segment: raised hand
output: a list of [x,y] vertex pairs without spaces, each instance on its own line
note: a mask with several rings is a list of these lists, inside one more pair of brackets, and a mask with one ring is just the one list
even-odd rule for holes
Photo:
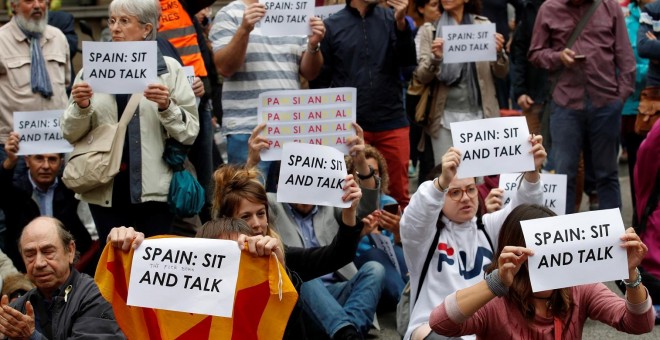
[[528,260],[526,259],[534,254],[532,250],[524,247],[510,246],[505,246],[502,251],[498,259],[497,258],[500,279],[505,286],[510,287],[513,281],[513,279],[518,272],[523,263]]

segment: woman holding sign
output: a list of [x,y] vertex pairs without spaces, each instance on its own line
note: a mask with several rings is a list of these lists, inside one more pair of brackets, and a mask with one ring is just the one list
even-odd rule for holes
[[[111,228],[124,225],[137,228],[149,236],[170,233],[173,216],[167,204],[172,171],[162,157],[165,149],[166,139],[171,138],[185,145],[191,145],[196,138],[199,128],[195,97],[179,63],[158,53],[157,58],[157,78],[140,94],[117,94],[95,93],[91,86],[82,79],[83,70],[79,72],[72,89],[69,105],[63,116],[62,127],[64,138],[73,144],[86,138],[92,146],[95,141],[89,137],[89,132],[100,126],[117,123],[122,115],[133,115],[128,125],[124,139],[120,170],[111,182],[79,194],[81,199],[88,202],[102,242],[106,240]],[[152,0],[114,0],[109,7],[109,24],[114,42],[155,40],[159,21],[160,11],[158,3]],[[139,99],[137,112],[124,112],[131,102],[130,97]]]
[[[461,151],[451,147],[442,158],[442,172],[436,179],[422,183],[404,212],[400,224],[400,232],[407,266],[410,273],[410,300],[411,310],[408,328],[404,339],[425,339],[431,332],[428,322],[430,312],[450,294],[458,289],[464,288],[483,280],[484,269],[491,263],[496,245],[492,242],[497,240],[503,221],[512,209],[521,204],[542,204],[543,195],[539,172],[535,171],[525,172],[519,189],[512,199],[511,203],[500,210],[477,217],[478,205],[478,191],[474,178],[457,178],[456,174],[461,158]],[[540,169],[547,156],[540,136],[529,136],[536,169]]]
[[475,25],[489,23],[488,19],[478,15],[481,8],[481,0],[443,0],[440,5],[442,9],[442,14],[436,25],[423,25],[418,33],[419,41],[418,65],[413,76],[418,82],[432,86],[432,101],[429,114],[428,132],[431,137],[436,165],[441,162],[443,152],[453,145],[450,127],[451,122],[455,122],[495,117],[499,117],[499,108],[496,96],[493,77],[504,78],[508,72],[509,61],[503,49],[504,37],[496,32],[492,42],[496,47],[498,60],[460,63],[444,63],[443,58],[443,47],[445,40],[442,27],[453,25]]
[[637,267],[648,250],[631,227],[621,237],[621,246],[627,249],[629,278],[626,283],[626,299],[620,298],[602,283],[583,285],[533,293],[526,262],[527,258],[534,255],[531,249],[526,248],[520,221],[555,216],[551,210],[541,206],[522,205],[514,209],[505,220],[498,241],[498,249],[495,256],[498,260],[490,265],[485,279],[470,287],[456,291],[447,297],[444,302],[433,310],[429,322],[433,330],[445,336],[457,336],[469,334],[491,338],[562,339],[581,339],[584,323],[588,317],[610,325],[623,332],[638,334],[650,332],[654,325],[654,312],[649,294],[642,283]]

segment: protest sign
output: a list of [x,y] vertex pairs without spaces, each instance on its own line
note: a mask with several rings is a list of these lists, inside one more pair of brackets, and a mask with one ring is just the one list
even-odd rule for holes
[[94,91],[98,93],[121,94],[142,93],[149,84],[157,81],[157,41],[119,42],[99,42],[83,41],[83,79],[88,82]]
[[18,155],[26,155],[56,153],[67,153],[73,151],[73,146],[66,141],[63,137],[60,125],[60,120],[64,110],[50,110],[46,111],[13,112],[14,122],[13,130],[20,135]]
[[319,6],[315,7],[315,16],[319,17],[322,21],[326,19],[337,12],[346,7],[343,3],[338,5]]
[[236,241],[209,239],[187,238],[146,239],[134,253],[130,276],[127,305],[226,317],[232,317],[233,307],[241,254]]
[[619,209],[609,209],[530,220],[520,222],[527,247],[534,251],[534,255],[528,258],[528,268],[533,292],[562,288],[584,284],[628,278],[627,257],[626,250],[620,247],[621,242],[620,237],[625,231]]
[[193,85],[195,76],[194,67],[192,66],[184,66],[186,67],[182,67],[185,76],[189,83],[192,88]]
[[350,206],[351,202],[342,202],[344,181],[347,174],[346,166],[343,153],[331,147],[319,145],[310,145],[292,142],[287,142],[282,149],[282,160],[278,185],[277,196],[277,202],[311,204],[346,208]]
[[443,48],[443,63],[459,63],[483,61],[493,61],[497,60],[497,55],[495,39],[495,35],[496,31],[494,22],[489,24],[442,26],[442,33],[444,41]]
[[[182,67],[185,76],[189,83],[192,89],[194,82],[195,76],[194,67],[192,66],[184,66],[186,67]],[[200,97],[195,97],[196,101],[196,105],[199,106],[201,99]]]
[[388,257],[390,261],[395,267],[397,273],[401,272],[400,267],[391,239],[385,235],[378,233],[372,233],[368,235],[371,239],[373,245],[377,248],[383,251]]
[[270,147],[261,151],[261,160],[280,160],[283,145],[287,142],[295,142],[331,146],[346,154],[348,153],[347,138],[356,134],[351,122],[356,122],[356,88],[331,88],[316,90],[301,90],[271,91],[260,94],[258,108],[258,123],[267,123],[262,135],[268,138]]
[[451,123],[451,131],[454,145],[461,153],[461,162],[457,170],[457,177],[462,178],[482,176],[513,172],[518,172],[534,170],[534,161],[533,156],[530,152],[532,147],[529,138],[528,128],[525,117],[502,117]]
[[[558,174],[540,173],[541,179],[543,186],[543,190],[544,206],[550,209],[558,215],[564,215],[566,210],[566,198],[567,176],[562,174]],[[504,190],[502,201],[503,205],[509,204],[516,191],[519,190],[522,173],[508,173],[506,174],[500,174],[499,187]]]
[[314,16],[315,8],[315,2],[312,0],[260,0],[258,1],[266,6],[266,14],[258,23],[262,35],[269,36],[306,36],[311,34],[311,30],[309,24],[310,18]]

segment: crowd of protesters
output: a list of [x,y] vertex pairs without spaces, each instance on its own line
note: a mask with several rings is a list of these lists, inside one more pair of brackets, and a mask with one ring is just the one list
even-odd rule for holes
[[[324,20],[311,16],[308,36],[269,36],[258,26],[268,8],[259,0],[234,0],[212,14],[212,0],[112,0],[107,11],[110,41],[158,41],[157,78],[140,93],[112,94],[98,92],[71,63],[78,45],[67,13],[51,12],[49,0],[8,0],[13,15],[0,31],[0,334],[11,339],[124,338],[133,330],[123,329],[92,277],[106,245],[128,253],[148,237],[169,234],[236,240],[240,248],[258,257],[275,254],[299,295],[282,336],[291,339],[363,339],[378,323],[378,313],[396,311],[399,331],[404,339],[495,338],[580,339],[586,318],[596,319],[626,333],[652,332],[660,296],[660,216],[659,183],[660,125],[639,121],[647,114],[653,123],[660,111],[660,2],[644,0],[346,0],[345,7]],[[280,163],[262,161],[259,154],[271,146],[257,117],[258,96],[265,91],[353,87],[357,90],[355,135],[346,139],[349,151],[342,198],[348,208],[278,202],[276,186]],[[583,195],[588,195],[592,210],[622,208],[618,165],[627,161],[634,214],[632,224],[619,239],[626,250],[629,276],[619,281],[623,299],[600,283],[532,293],[526,260],[535,254],[524,243],[520,221],[556,215],[543,206],[541,171],[567,175],[566,214],[579,212]],[[120,149],[119,172],[110,179],[82,192],[67,186],[62,174],[69,155],[55,153],[20,156],[21,136],[13,130],[15,111],[63,110],[60,126],[63,138],[72,144],[89,141],[99,127],[125,122],[123,141],[111,145]],[[463,152],[453,145],[451,124],[512,114],[526,117],[534,169],[521,174],[520,188],[506,206],[497,176],[457,178]],[[444,61],[443,27],[495,23],[495,61],[449,63]],[[176,214],[168,204],[173,179],[183,166],[169,164],[162,155],[181,149],[203,190],[202,209],[191,219]],[[212,132],[217,125],[226,141],[227,158],[223,160]],[[391,257],[374,240],[387,239],[393,247]],[[193,66],[195,78],[190,85],[182,67]],[[53,17],[63,22],[60,29],[48,24]],[[335,4],[316,0],[316,6]]]

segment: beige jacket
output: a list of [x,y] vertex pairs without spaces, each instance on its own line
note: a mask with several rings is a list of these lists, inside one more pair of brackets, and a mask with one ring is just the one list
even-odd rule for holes
[[[171,101],[169,107],[163,112],[158,111],[157,104],[143,97],[139,104],[139,129],[141,165],[137,170],[141,175],[141,192],[139,202],[154,201],[166,202],[172,175],[172,171],[162,158],[166,138],[172,137],[182,143],[188,145],[192,145],[199,131],[198,113],[194,94],[179,63],[172,58],[164,57],[167,70],[158,73],[160,82],[169,88]],[[83,109],[71,100],[63,115],[61,127],[65,139],[73,143],[84,137],[90,131],[100,125],[117,123],[117,105],[114,95],[99,93],[95,93],[92,98],[90,106]],[[112,206],[112,197],[113,181],[76,197],[89,203],[104,206]],[[82,69],[77,76],[74,84],[82,81]]]
[[43,98],[40,94],[31,92],[31,63],[30,42],[13,19],[0,28],[0,144],[4,144],[9,134],[13,129],[13,112],[20,111],[62,110],[67,106],[66,87],[70,82],[69,46],[63,33],[58,29],[52,26],[47,26],[42,36],[40,43],[47,70],[52,84],[53,96],[49,98]]
[[[500,115],[499,108],[496,96],[493,76],[500,78],[504,78],[508,72],[509,66],[508,57],[504,53],[498,56],[498,60],[493,62],[476,62],[476,69],[479,86],[482,97],[482,105],[485,118],[497,117]],[[441,71],[441,60],[434,58],[431,49],[432,43],[435,38],[436,28],[434,24],[426,23],[419,29],[420,41],[418,60],[418,65],[413,74],[413,79],[423,84],[429,84],[433,79],[437,80],[437,76]],[[426,131],[433,136],[437,136],[441,126],[441,120],[444,110],[449,86],[436,80],[436,87],[432,102],[432,111],[429,117],[429,124]],[[475,24],[480,24],[489,23],[487,18],[480,16],[476,16],[474,20]]]

